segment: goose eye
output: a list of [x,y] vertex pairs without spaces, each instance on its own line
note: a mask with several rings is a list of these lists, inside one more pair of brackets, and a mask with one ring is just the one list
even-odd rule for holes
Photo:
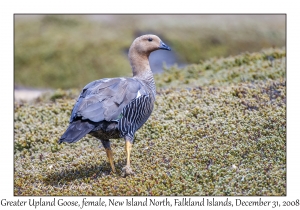
[[150,43],[153,39],[152,38],[148,38],[148,40]]

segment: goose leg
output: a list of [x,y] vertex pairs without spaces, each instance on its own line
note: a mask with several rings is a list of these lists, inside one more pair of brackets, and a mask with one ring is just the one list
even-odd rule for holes
[[125,143],[126,159],[126,165],[123,169],[124,173],[125,171],[125,176],[128,175],[134,174],[134,173],[131,168],[130,163],[130,155],[132,147],[132,144],[130,140],[126,139],[125,138]]
[[101,140],[102,143],[105,149],[110,165],[113,172],[114,173],[116,172],[113,160],[113,155],[110,145],[110,141],[108,140]]

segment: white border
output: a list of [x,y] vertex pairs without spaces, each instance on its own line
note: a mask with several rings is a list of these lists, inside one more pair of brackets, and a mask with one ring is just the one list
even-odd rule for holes
[[[300,172],[299,165],[299,144],[300,140],[297,137],[299,126],[298,118],[299,114],[299,90],[298,83],[300,67],[299,60],[299,41],[300,37],[299,30],[300,21],[299,17],[298,6],[294,1],[276,1],[272,0],[256,1],[224,1],[193,1],[187,0],[183,1],[159,1],[155,0],[147,1],[104,1],[91,1],[87,0],[83,1],[34,1],[30,0],[24,1],[12,1],[4,0],[1,4],[1,37],[0,41],[1,65],[0,75],[1,99],[0,107],[1,113],[0,125],[1,135],[1,145],[0,150],[1,170],[0,199],[4,198],[12,200],[27,200],[27,197],[13,197],[13,109],[13,14],[16,13],[240,13],[287,13],[287,97],[288,99],[287,104],[288,108],[287,117],[287,178],[287,197],[265,197],[264,199],[278,201],[299,199],[299,188],[300,190],[299,177]],[[244,199],[252,200],[259,197],[248,197]],[[74,199],[81,201],[83,197],[78,197]],[[65,199],[74,200],[70,196]],[[224,197],[217,197],[219,201]],[[45,197],[45,199],[51,199],[51,197]],[[126,198],[120,198],[120,201],[126,199]],[[229,199],[234,199],[237,197],[232,197]]]

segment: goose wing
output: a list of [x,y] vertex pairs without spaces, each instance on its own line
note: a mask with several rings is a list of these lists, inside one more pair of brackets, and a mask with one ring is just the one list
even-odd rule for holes
[[94,122],[99,122],[104,120],[109,121],[118,120],[123,108],[127,105],[133,100],[141,95],[146,94],[143,87],[141,83],[136,80],[132,78],[116,78],[112,79],[103,79],[92,82],[85,86],[82,91],[75,104],[71,114],[70,123],[74,121],[75,119],[80,118],[84,120],[86,119],[90,120]]

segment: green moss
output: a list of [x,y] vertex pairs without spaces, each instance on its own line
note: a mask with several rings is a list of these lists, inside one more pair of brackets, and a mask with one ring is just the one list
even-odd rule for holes
[[243,53],[239,55],[220,59],[214,58],[203,61],[199,64],[193,64],[181,69],[175,66],[165,70],[162,74],[156,75],[155,80],[158,87],[166,88],[175,87],[186,87],[208,85],[223,85],[234,84],[242,82],[249,82],[257,80],[271,80],[284,77],[286,76],[285,67],[285,59],[286,53],[284,48],[277,48],[275,49],[265,49],[258,53]]
[[[131,157],[132,165],[135,175],[123,178],[121,170],[125,163],[124,139],[112,140],[112,147],[115,157],[116,174],[112,174],[104,149],[97,147],[102,144],[92,136],[87,136],[77,143],[57,145],[57,141],[67,127],[70,114],[79,90],[68,91],[58,90],[52,95],[45,96],[32,104],[15,104],[14,130],[15,134],[15,146],[14,195],[165,195],[223,195],[230,196],[253,195],[273,195],[282,196],[286,195],[286,90],[285,67],[285,51],[281,49],[271,49],[260,53],[246,54],[231,57],[204,61],[200,64],[187,66],[183,71],[173,67],[165,72],[162,77],[157,76],[156,81],[162,88],[158,91],[154,111],[150,118],[136,134]],[[268,56],[274,56],[274,62],[267,61]],[[180,81],[189,80],[189,87]],[[164,78],[172,78],[166,82]],[[257,75],[254,80],[253,75]]]

